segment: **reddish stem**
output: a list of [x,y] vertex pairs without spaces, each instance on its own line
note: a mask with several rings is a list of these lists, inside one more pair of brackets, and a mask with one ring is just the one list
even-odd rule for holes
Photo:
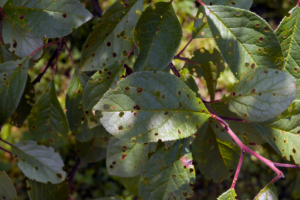
[[173,64],[174,63],[169,63],[169,67],[170,67],[174,74],[175,75],[180,78],[181,76],[177,69],[176,68]]
[[192,37],[191,37],[187,44],[185,46],[176,56],[177,57],[179,57],[182,52],[183,54],[183,52],[191,42],[193,39]]
[[57,64],[59,53],[59,51],[57,51],[56,57],[53,69],[52,78],[54,77],[56,70]]
[[238,175],[239,175],[243,160],[244,156],[244,153],[246,152],[242,151],[241,152],[240,157],[236,172],[231,186],[231,189],[234,189],[235,186],[237,181]]
[[185,61],[193,64],[199,66],[199,64],[190,60],[187,58],[182,57],[178,56],[176,56],[172,59],[176,59]]
[[13,154],[9,151],[1,147],[0,148],[0,149],[6,152],[7,153],[8,153],[13,156]]
[[5,18],[9,18],[8,17],[4,12],[1,6],[0,9],[0,15],[4,16]]
[[72,193],[73,187],[72,185],[73,179],[81,163],[81,161],[80,157],[78,157],[74,165],[68,175],[68,182],[70,193]]
[[31,57],[36,53],[42,49],[46,47],[54,44],[58,44],[60,42],[58,41],[54,41],[56,42],[51,42],[44,45],[40,47],[30,54],[30,58]]
[[300,6],[300,0],[298,0],[297,5],[299,8]]
[[0,137],[0,141],[1,141],[11,146],[12,146],[12,144],[6,141],[1,138]]
[[286,164],[278,163],[274,163],[275,166],[280,167],[291,168],[295,168],[300,169],[300,166],[291,164]]
[[130,51],[126,57],[126,59],[129,57],[137,46],[135,44],[132,49]]
[[201,0],[197,0],[202,6],[206,6],[206,4],[204,4]]
[[71,53],[68,47],[65,39],[63,39],[64,46],[65,46],[68,52],[70,58],[74,66],[75,66],[75,63]]

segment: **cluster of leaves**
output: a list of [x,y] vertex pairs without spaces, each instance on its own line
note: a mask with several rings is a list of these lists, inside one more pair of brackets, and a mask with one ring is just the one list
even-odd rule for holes
[[[92,18],[91,13],[84,8],[78,0],[53,1],[47,0],[33,2],[24,0],[7,0],[1,2],[1,28],[3,44],[0,49],[0,127],[7,122],[20,128],[27,118],[30,133],[34,141],[22,141],[12,145],[12,153],[24,175],[29,179],[27,183],[30,199],[68,199],[70,180],[66,180],[66,173],[62,169],[64,165],[60,155],[55,152],[67,139],[70,131],[76,136],[76,150],[82,164],[96,162],[106,158],[107,170],[109,174],[121,177],[124,186],[133,194],[141,199],[190,199],[193,195],[193,186],[195,182],[195,167],[207,178],[219,182],[230,177],[237,167],[240,157],[240,149],[226,132],[225,128],[215,119],[215,114],[221,115],[245,146],[258,145],[268,143],[281,156],[300,164],[299,152],[300,130],[299,57],[297,53],[299,46],[300,11],[299,4],[290,11],[290,15],[284,18],[275,32],[263,19],[248,10],[253,2],[249,0],[203,0],[197,14],[191,39],[213,37],[218,47],[211,52],[204,49],[197,50],[177,77],[168,68],[173,59],[182,59],[179,54],[175,56],[182,38],[182,29],[173,8],[172,2],[160,2],[150,5],[143,11],[143,0],[125,0],[117,1],[108,8],[93,29],[82,49],[80,65],[75,67],[66,96],[66,115],[57,98],[53,79],[36,102],[33,85],[27,71],[43,54],[42,46],[51,38],[63,37],[71,33],[73,29],[78,27]],[[238,80],[231,90],[229,96],[223,96],[222,101],[209,103],[201,100],[194,77],[205,77],[211,100],[215,98],[217,80],[227,65]],[[5,172],[0,172],[0,196],[10,199],[17,199],[17,193]],[[269,184],[255,198],[260,199],[278,198],[273,184]],[[233,187],[219,197],[220,200],[235,199],[236,195]]]

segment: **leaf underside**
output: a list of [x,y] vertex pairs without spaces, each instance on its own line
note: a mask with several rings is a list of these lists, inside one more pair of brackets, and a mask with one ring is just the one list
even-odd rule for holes
[[11,200],[16,200],[18,199],[17,195],[16,190],[13,184],[8,176],[5,171],[0,171],[0,197],[4,199]]
[[254,200],[278,200],[278,195],[275,187],[273,183],[268,184],[265,188],[263,188],[260,192],[257,196],[256,196]]

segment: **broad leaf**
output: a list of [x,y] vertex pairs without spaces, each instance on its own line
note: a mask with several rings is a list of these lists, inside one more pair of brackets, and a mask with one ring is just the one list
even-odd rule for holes
[[293,160],[298,164],[300,164],[300,145],[299,147],[300,139],[300,127],[299,123],[300,119],[300,115],[297,115],[283,119],[277,121],[269,124],[261,124],[255,123],[254,125],[256,128],[264,138],[274,149],[277,153],[288,160],[292,159]]
[[28,74],[27,82],[22,96],[19,104],[17,108],[10,118],[6,121],[9,123],[19,128],[22,127],[23,124],[27,117],[30,115],[31,111],[32,108],[35,102],[35,92],[34,87],[31,83],[31,80],[29,75]]
[[1,0],[0,5],[0,7],[3,7],[7,1],[8,0]]
[[166,200],[175,198],[179,200],[184,200],[193,196],[193,192],[192,187],[195,181],[195,172],[194,167],[192,163],[192,156],[188,145],[184,141],[182,145],[181,140],[177,140],[171,148],[167,150],[163,147],[153,155],[146,164],[140,180],[140,195],[144,200],[155,199],[162,199]]
[[8,176],[5,171],[0,171],[0,197],[6,200],[16,200],[18,199],[17,195],[16,190],[13,184]]
[[94,74],[87,83],[85,88],[84,89],[82,99],[82,103],[83,109],[85,114],[88,119],[89,128],[92,128],[100,124],[96,117],[92,114],[92,109],[96,104],[102,97],[107,90],[111,89],[113,90],[117,88],[117,83],[125,73],[125,69],[123,66],[124,63],[120,64],[121,63],[116,63],[103,70],[98,71]]
[[147,157],[149,149],[149,145],[144,143],[140,143],[126,142],[121,140],[117,138],[112,138],[109,142],[107,150],[107,155],[106,164],[109,175],[115,175],[121,177],[132,177],[136,176],[140,174],[146,162],[148,157]]
[[143,0],[130,0],[126,1],[121,0],[117,1],[112,5],[104,12],[103,16],[98,24],[93,27],[93,31],[88,38],[84,46],[82,51],[80,69],[86,71],[100,70],[115,63],[123,61],[130,52],[134,45],[133,38],[134,28],[143,9]]
[[199,78],[202,76],[204,76],[210,96],[211,101],[213,101],[215,96],[215,92],[217,83],[217,79],[220,77],[220,73],[224,71],[225,69],[225,62],[220,52],[215,48],[214,48],[212,53],[211,53],[205,49],[201,48],[203,49],[197,50],[194,52],[194,56],[191,60],[199,64],[199,66],[189,63],[188,68],[191,73],[195,76]]
[[235,198],[237,194],[236,194],[234,189],[230,189],[217,198],[219,200],[236,200],[236,198]]
[[35,104],[32,109],[31,114],[28,118],[29,128],[30,132],[36,141],[41,141],[48,145],[50,145],[56,148],[60,147],[68,137],[68,131],[69,131],[67,118],[57,98],[54,81],[51,81],[43,93],[39,98]]
[[65,181],[59,184],[55,184],[48,183],[46,184],[31,180],[27,180],[26,182],[27,184],[28,192],[30,199],[31,200],[39,200],[43,199],[44,200],[65,200],[69,199],[69,187],[67,183]]
[[26,85],[28,68],[28,58],[30,57],[26,57],[21,60],[14,61],[10,61],[0,64],[0,126],[14,113],[19,103]]
[[[22,29],[20,26],[14,23],[9,19],[3,18],[2,22],[3,22],[2,36],[5,44],[10,44],[10,46],[9,51],[14,52],[15,52],[16,55],[20,57],[24,57],[28,56],[33,52],[40,47],[44,45],[43,37],[35,35]],[[42,55],[43,51],[44,50],[40,50],[33,56],[33,60],[38,58]]]
[[181,139],[189,136],[195,133],[210,116],[206,108],[200,99],[196,98],[191,89],[178,78],[170,74],[162,72],[152,73],[154,72],[140,72],[134,74],[119,82],[116,91],[109,90],[95,106],[93,109],[95,113],[102,111],[100,120],[106,130],[115,136],[123,140],[136,142],[140,143],[145,142],[155,142],[160,139],[163,141]]
[[259,192],[259,193],[255,198],[255,200],[278,200],[278,197],[276,189],[273,183],[269,184]]
[[0,64],[1,64],[5,62],[12,61],[16,61],[18,59],[16,55],[8,51],[5,47],[0,45]]
[[95,146],[94,145],[94,140],[90,140],[92,141],[82,143],[78,141],[76,143],[76,151],[81,159],[81,164],[86,164],[94,162],[98,162],[105,158],[106,156],[106,150],[107,149]]
[[180,71],[180,75],[181,75],[180,79],[197,95],[199,90],[198,86],[194,79],[190,73],[188,69],[184,68],[184,69]]
[[[300,86],[300,57],[299,53],[300,45],[300,7],[297,6],[291,10],[289,16],[284,17],[284,18],[280,24],[275,32],[277,35],[281,44],[281,45],[285,59],[283,67],[297,80],[296,84],[298,88],[298,92],[299,90]],[[297,96],[296,99],[300,100],[300,93],[299,91]]]
[[247,10],[249,10],[251,8],[253,1],[254,0],[202,0],[203,3],[210,6],[215,5],[222,5],[231,7],[236,8],[241,8]]
[[82,6],[82,4],[77,0],[69,0],[59,1],[45,0],[37,2],[38,1],[18,0],[8,0],[3,9],[13,23],[17,24],[26,30],[38,36],[50,38],[55,38],[65,36],[72,32],[73,28],[77,28],[87,21],[92,18],[92,14]]
[[42,183],[46,183],[49,182],[54,184],[62,182],[65,178],[66,174],[62,169],[64,165],[62,160],[59,154],[55,152],[52,147],[47,147],[43,145],[38,145],[36,141],[24,141],[17,143],[13,144],[12,148],[12,152],[14,156],[18,161],[18,166],[29,179],[35,180]]
[[249,74],[254,68],[276,68],[282,66],[283,57],[279,41],[277,37],[269,25],[261,18],[252,12],[240,9],[224,6],[206,6],[206,14],[208,19],[209,25],[218,46],[224,58],[234,74],[238,78],[244,74]]
[[180,44],[182,36],[182,30],[179,22],[172,6],[172,2],[159,2],[154,4],[154,7],[150,6],[143,12],[136,26],[135,36],[139,49],[140,49],[139,56],[136,61],[134,67],[134,71],[144,71],[148,70],[153,71],[157,71],[161,70],[167,66],[171,61],[177,50]]
[[229,102],[229,108],[232,112],[236,113],[239,117],[252,122],[262,122],[270,119],[275,117],[287,109],[292,102],[295,98],[297,93],[297,89],[295,84],[295,80],[292,76],[285,72],[280,70],[272,69],[266,69],[258,68],[248,75],[243,76],[239,83],[236,83],[231,90],[231,95],[230,95],[224,99]]
[[138,196],[139,194],[139,187],[140,175],[133,177],[123,177],[122,176],[121,181],[123,185],[128,191],[134,195]]
[[[240,154],[240,150],[238,146],[233,146],[231,142],[223,141],[217,138],[213,130],[209,127],[205,132],[205,128],[200,132],[197,133],[197,137],[193,144],[193,150],[194,160],[196,160],[197,164],[196,166],[207,179],[213,179],[213,181],[219,183],[230,177],[235,170],[239,161]],[[227,134],[225,131],[223,134]]]

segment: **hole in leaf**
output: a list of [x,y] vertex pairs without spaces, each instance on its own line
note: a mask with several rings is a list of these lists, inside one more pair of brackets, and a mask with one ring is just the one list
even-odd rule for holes
[[261,36],[258,40],[260,41],[258,42],[263,42],[264,40],[263,36],[262,38]]
[[131,89],[129,87],[125,87],[125,91],[127,92]]
[[191,167],[189,170],[190,173],[193,173],[194,171],[193,167],[192,169]]
[[23,20],[25,16],[23,15],[25,14],[20,14],[19,17],[20,20]]
[[264,31],[268,32],[269,30],[270,32],[270,27],[267,25],[264,27]]
[[189,95],[191,94],[186,94],[186,95],[189,100],[191,96]]
[[143,88],[139,87],[137,87],[137,91],[138,93],[142,93],[143,92]]
[[123,126],[119,126],[118,129],[119,130],[123,130]]
[[239,11],[235,12],[236,17],[237,16],[240,16],[242,14],[240,13],[242,12]]
[[233,2],[229,2],[233,5],[236,5],[235,2],[231,1]]
[[119,118],[120,117],[124,116],[124,112],[120,112],[119,114]]
[[111,42],[107,42],[107,46],[110,47],[111,46]]
[[256,91],[254,87],[253,90],[252,88],[250,93],[252,94],[255,94],[255,90]]
[[62,177],[62,175],[60,174],[56,174],[56,175],[60,180]]
[[168,115],[169,113],[170,112],[166,111],[165,110],[164,115]]
[[183,107],[183,106],[182,102],[179,102],[178,104],[180,109],[184,108]]
[[133,109],[140,110],[141,109],[139,105],[137,103],[134,107],[133,105]]
[[114,57],[118,56],[117,55],[115,52],[111,55]]
[[13,48],[15,48],[17,47],[17,43],[16,40],[13,40],[13,46],[12,44]]
[[163,99],[167,98],[166,97],[164,94],[160,97]]
[[64,12],[62,15],[63,18],[66,18],[67,16],[66,12],[65,14]]
[[296,67],[293,68],[294,73],[298,73],[298,68]]
[[255,69],[256,64],[254,63],[251,64],[251,69]]
[[296,154],[296,150],[297,149],[293,148],[293,153]]
[[160,97],[161,93],[159,90],[155,92],[155,95],[157,98]]
[[180,96],[182,95],[182,92],[180,90],[176,93]]
[[155,137],[156,136],[160,135],[158,133],[154,133]]
[[245,65],[245,67],[249,67],[250,65],[250,63],[246,62]]

